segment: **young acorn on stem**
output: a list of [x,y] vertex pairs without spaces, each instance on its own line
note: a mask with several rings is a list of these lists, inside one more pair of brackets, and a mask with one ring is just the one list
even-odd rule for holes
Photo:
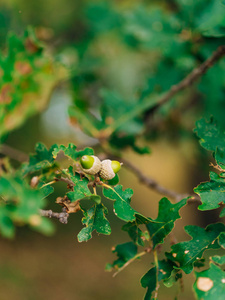
[[102,179],[109,180],[113,179],[118,171],[120,170],[122,164],[120,162],[116,161],[112,161],[108,159],[104,160],[101,162],[98,157],[94,156],[85,155],[81,157],[80,162],[82,170],[86,173],[91,175],[95,175],[99,173]]
[[80,162],[82,170],[86,173],[92,175],[96,175],[101,169],[101,162],[98,157],[94,156],[95,155],[89,156],[90,155],[85,155],[81,157]]

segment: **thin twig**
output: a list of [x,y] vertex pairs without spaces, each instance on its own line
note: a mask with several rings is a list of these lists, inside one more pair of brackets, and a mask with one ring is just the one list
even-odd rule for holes
[[153,250],[154,258],[155,265],[156,271],[156,285],[154,298],[155,300],[157,299],[159,286],[158,277],[159,270],[158,259],[157,249],[155,249]]
[[140,115],[145,111],[152,109],[154,109],[154,111],[162,105],[168,101],[178,93],[183,90],[191,86],[195,82],[204,74],[206,73],[208,69],[212,67],[217,61],[225,55],[225,45],[218,47],[216,51],[204,62],[200,66],[196,68],[190,73],[182,80],[176,84],[171,86],[171,88],[160,96],[156,96],[156,98],[150,98],[150,102],[147,98],[143,101],[142,105],[136,107],[132,110],[125,113],[119,118],[118,118],[110,125],[106,129],[101,131],[99,139],[106,140],[108,139],[110,135],[130,120]]
[[62,212],[58,213],[59,212],[54,212],[51,210],[46,210],[40,209],[39,212],[40,210],[40,215],[44,217],[53,218],[57,218],[61,223],[66,224],[68,223],[68,219],[69,215],[63,207]]
[[172,86],[168,92],[166,92],[158,102],[156,106],[160,106],[169,100],[176,94],[182,90],[190,86],[195,82],[204,74],[208,71],[208,69],[212,67],[215,63],[225,55],[225,45],[223,45],[218,47],[216,51],[204,62],[198,67],[196,68],[181,81],[177,84]]
[[40,188],[41,189],[47,186],[55,183],[57,181],[55,180],[52,181],[42,185]]
[[19,150],[12,148],[12,147],[5,144],[4,144],[0,146],[0,153],[4,154],[4,155],[8,156],[13,159],[20,162],[25,162],[29,160],[29,156],[25,153]]
[[187,197],[190,197],[190,200],[195,201],[200,201],[200,199],[198,195],[183,194],[180,194],[172,190],[166,188],[162,186],[154,179],[143,174],[141,170],[135,165],[130,162],[129,160],[122,158],[122,159],[118,157],[117,156],[113,156],[113,158],[120,160],[121,159],[123,162],[125,167],[127,167],[140,181],[140,182],[144,184],[151,189],[156,191],[158,193],[173,199],[174,199],[176,203]]
[[114,277],[123,270],[130,264],[137,259],[145,255],[146,254],[151,252],[152,248],[146,248],[148,249],[144,249],[146,250],[137,254],[132,258],[129,260],[120,268],[113,274],[113,278]]
[[64,177],[59,177],[61,178],[54,178],[55,181],[61,181],[66,183],[72,186],[75,186],[75,183],[69,179]]

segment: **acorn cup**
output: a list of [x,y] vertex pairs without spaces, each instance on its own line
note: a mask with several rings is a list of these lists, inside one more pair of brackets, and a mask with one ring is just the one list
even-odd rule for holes
[[90,155],[85,155],[81,157],[80,161],[81,167],[83,171],[84,172],[91,175],[96,175],[101,169],[101,162],[98,157],[94,156],[95,155],[89,156]]
[[118,171],[119,171],[121,167],[121,163],[117,161],[112,161],[108,159],[101,161],[101,167],[100,176],[102,179],[109,180],[113,179]]

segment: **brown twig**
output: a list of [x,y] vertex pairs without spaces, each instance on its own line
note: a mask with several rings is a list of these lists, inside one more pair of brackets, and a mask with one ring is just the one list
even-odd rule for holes
[[162,98],[158,101],[157,106],[159,106],[163,104],[169,100],[176,94],[181,91],[190,86],[196,81],[204,74],[208,71],[208,69],[212,67],[217,61],[225,55],[225,46],[219,46],[215,52],[203,63],[198,67],[193,70],[190,74],[177,84],[172,86],[168,92],[162,96]]
[[215,52],[203,63],[198,67],[196,68],[181,81],[178,84],[171,86],[170,90],[163,95],[156,105],[157,108],[169,100],[176,94],[181,91],[190,86],[195,82],[204,74],[208,71],[208,69],[212,67],[215,63],[225,55],[225,45],[221,46],[219,46]]
[[25,162],[29,160],[29,156],[25,153],[19,150],[13,148],[5,144],[4,144],[0,146],[0,153],[4,154],[4,155],[8,156],[13,159],[20,162]]
[[54,212],[51,210],[46,210],[40,209],[40,215],[44,217],[53,218],[57,218],[61,223],[66,224],[68,223],[68,219],[69,215],[63,207],[62,212],[58,213],[59,212]]
[[163,104],[170,100],[174,96],[181,91],[191,86],[195,82],[204,74],[206,73],[208,69],[212,67],[217,61],[225,55],[225,45],[218,47],[216,51],[204,62],[200,66],[196,68],[190,73],[182,80],[176,84],[171,86],[172,87],[161,96],[162,97],[158,96],[154,99],[150,97],[151,101],[146,100],[142,105],[136,107],[131,111],[129,111],[118,118],[110,125],[104,130],[102,131],[100,136],[102,141],[107,140],[110,135],[130,120],[136,117],[141,114],[145,111],[150,109],[155,111],[158,108]]
[[75,183],[69,179],[64,177],[59,177],[61,178],[54,178],[55,181],[61,181],[66,183],[70,185],[71,186],[75,186]]
[[166,188],[161,185],[154,179],[143,174],[141,170],[135,165],[133,164],[128,160],[113,155],[112,157],[115,159],[124,161],[123,162],[125,167],[129,169],[140,181],[140,182],[144,184],[151,189],[162,195],[166,196],[175,200],[175,202],[178,202],[187,197],[190,197],[190,200],[195,201],[200,201],[200,200],[199,196],[194,194],[193,195],[186,193],[188,194],[181,194],[174,191]]

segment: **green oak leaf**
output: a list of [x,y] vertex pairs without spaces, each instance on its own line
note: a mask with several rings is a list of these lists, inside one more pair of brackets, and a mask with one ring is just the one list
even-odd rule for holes
[[159,281],[168,279],[170,277],[175,265],[174,263],[170,261],[162,260],[163,261],[158,261],[158,273],[156,266],[155,266],[148,271],[141,279],[141,281],[140,281],[143,288],[147,288],[147,291],[145,295],[144,300],[151,300],[152,298],[152,294],[155,290],[157,286],[157,280],[159,283]]
[[[199,185],[195,188],[194,187],[194,192],[198,194],[200,196],[202,204],[197,208],[200,210],[210,210],[215,209],[219,207],[219,203],[225,203],[225,178],[213,172],[210,172],[210,181],[208,182],[204,182]],[[220,215],[223,216],[223,210]]]
[[202,9],[202,13],[201,14],[197,20],[197,31],[201,33],[203,36],[216,38],[223,37],[225,36],[225,26],[224,22],[225,8],[222,4],[221,6],[221,0],[218,0],[214,1],[210,1],[205,5],[205,9]]
[[130,206],[131,196],[132,198],[133,193],[132,189],[129,188],[124,191],[122,189],[122,185],[118,185],[113,188],[106,189],[105,187],[103,190],[103,195],[107,198],[114,201],[114,212],[116,216],[124,221],[133,221],[136,219],[135,216],[136,211]]
[[15,234],[15,228],[11,216],[10,218],[11,212],[10,207],[6,205],[0,205],[0,232],[3,237],[9,238],[13,238]]
[[211,257],[212,261],[217,264],[221,265],[225,264],[225,255],[223,256],[215,256]]
[[108,184],[114,186],[118,184],[119,182],[119,178],[118,174],[116,174],[113,179],[109,180],[108,179]]
[[145,242],[144,244],[145,235],[139,227],[138,229],[138,226],[136,222],[129,222],[123,226],[122,229],[123,230],[127,232],[128,232],[129,235],[133,242],[139,246],[144,246]]
[[[180,279],[182,278],[182,272],[179,272],[179,270],[175,269],[171,272],[171,275],[167,278],[163,280],[163,284],[168,288],[172,287],[174,284],[175,283]],[[178,266],[174,265],[174,268]]]
[[120,135],[122,134],[118,131],[111,135],[109,142],[113,147],[116,147],[121,150],[127,147],[131,147],[133,150],[139,154],[150,154],[151,152],[152,151],[148,148],[150,147],[144,146],[142,147],[137,144],[137,140],[135,136],[133,135]]
[[180,267],[179,268],[183,270],[188,275],[193,269],[193,265],[197,260],[201,259],[202,256],[205,250],[212,249],[218,249],[221,247],[218,243],[218,239],[221,233],[225,231],[225,225],[221,223],[214,223],[216,224],[211,224],[206,227],[206,229],[197,226],[191,225],[185,226],[185,230],[192,238],[192,240],[183,242],[176,244],[171,247],[172,251],[170,253],[166,253],[167,258],[175,262],[178,262]]
[[35,36],[33,29],[29,27],[25,32],[24,35],[19,37],[12,32],[8,34],[6,50],[0,51],[0,68],[1,72],[0,81],[0,96],[1,100],[0,111],[0,127],[1,137],[7,134],[24,123],[27,119],[35,114],[44,110],[48,103],[53,90],[61,80],[68,78],[68,70],[61,64],[44,51],[42,46]]
[[109,223],[105,216],[108,212],[106,207],[102,204],[95,204],[94,206],[87,210],[83,210],[84,216],[82,220],[82,222],[86,227],[81,230],[78,235],[78,241],[81,242],[87,241],[92,238],[92,232],[95,230],[99,233],[107,235],[111,235],[111,228]]
[[[131,110],[136,108],[137,104],[137,100],[129,98],[129,101],[122,96],[117,92],[104,89],[101,90],[102,101],[101,112],[102,120],[105,126],[107,126],[107,120],[110,115],[112,122],[115,122],[131,111]],[[137,135],[139,133],[143,130],[143,122],[139,116],[129,120],[124,124],[118,128],[118,132],[123,133],[123,137],[121,141],[123,145],[126,141],[126,137]],[[129,145],[134,146],[136,142],[132,141],[134,142]],[[109,140],[112,142],[112,139]],[[137,145],[137,149],[139,149],[138,147]]]
[[111,271],[114,268],[118,270],[119,268],[123,267],[125,263],[131,259],[133,259],[137,254],[138,247],[132,242],[128,242],[126,243],[120,244],[115,247],[112,252],[117,254],[118,258],[112,264],[108,264],[106,265],[106,269],[107,271]]
[[22,172],[23,170],[23,175],[45,169],[46,168],[52,167],[54,163],[54,158],[52,154],[53,151],[56,146],[57,148],[57,145],[55,144],[51,146],[49,150],[47,148],[44,144],[40,143],[37,143],[35,147],[35,149],[36,153],[31,155],[30,156],[29,162],[23,165]]
[[88,187],[89,180],[85,177],[81,177],[79,173],[76,173],[74,174],[72,165],[70,166],[68,170],[63,170],[63,173],[67,175],[74,184],[74,191],[71,191],[67,193],[67,195],[68,199],[72,202],[83,199],[88,199],[88,198],[93,200],[99,202],[99,196],[92,194]]
[[[53,232],[53,227],[50,221],[43,221],[39,214],[39,209],[44,207],[45,203],[44,197],[50,192],[49,188],[52,190],[50,186],[47,190],[37,189],[31,188],[28,184],[25,179],[17,175],[7,174],[7,176],[0,178],[0,194],[4,201],[3,203],[1,200],[0,211],[0,231],[3,236],[10,238],[14,236],[14,223],[18,222],[21,224],[27,224],[36,230],[43,232],[41,233],[49,234]],[[39,225],[34,225],[34,219],[38,220]]]
[[173,204],[166,198],[162,198],[159,203],[158,217],[154,220],[151,220],[146,226],[149,232],[151,240],[152,240],[153,244],[153,248],[155,248],[158,244],[162,244],[164,240],[164,239],[172,230],[174,226],[175,221],[180,218],[179,211],[187,202],[187,198],[184,199],[175,204]]
[[93,155],[94,153],[93,149],[89,148],[85,148],[84,150],[76,150],[77,147],[74,144],[70,143],[67,147],[63,145],[60,145],[55,147],[53,152],[52,153],[53,157],[56,158],[59,152],[62,151],[63,151],[65,155],[74,160],[76,160],[83,156],[84,155]]
[[224,250],[225,248],[225,232],[222,232],[219,237],[219,244]]
[[225,273],[220,267],[215,265],[211,263],[210,268],[204,271],[200,272],[195,272],[196,280],[193,286],[197,299],[210,300],[224,300],[225,290]]
[[213,151],[215,155],[216,160],[218,164],[225,164],[225,133],[213,119],[212,117],[208,122],[204,119],[199,120],[196,124],[196,129],[195,127],[194,131],[200,139],[200,143],[202,147],[210,151]]
[[194,263],[194,267],[199,268],[206,266],[205,265],[205,258],[203,258],[196,260]]
[[25,222],[29,222],[30,215],[34,215],[39,214],[39,209],[43,207],[45,203],[41,190],[33,189],[21,177],[13,176],[8,175],[7,177],[0,177],[0,194],[5,200],[7,204],[11,204],[14,208],[11,212],[11,216],[16,219],[21,220]]
[[76,122],[78,122],[83,131],[89,135],[93,137],[99,137],[99,130],[102,129],[101,122],[95,117],[90,113],[86,111],[84,111],[77,106],[70,106],[68,110],[69,117],[76,120]]
[[148,231],[144,231],[144,232],[137,226],[141,225],[145,225],[148,224],[151,220],[151,219],[146,217],[141,214],[136,212],[135,214],[136,220],[132,222],[129,222],[124,225],[123,224],[122,230],[126,231],[129,235],[133,242],[139,246],[144,246],[145,242],[143,241],[148,240],[149,242],[150,238]]
[[38,184],[38,188],[39,187],[41,192],[43,196],[43,198],[46,198],[47,197],[54,192],[54,188],[50,185],[41,186],[41,185],[39,186]]

